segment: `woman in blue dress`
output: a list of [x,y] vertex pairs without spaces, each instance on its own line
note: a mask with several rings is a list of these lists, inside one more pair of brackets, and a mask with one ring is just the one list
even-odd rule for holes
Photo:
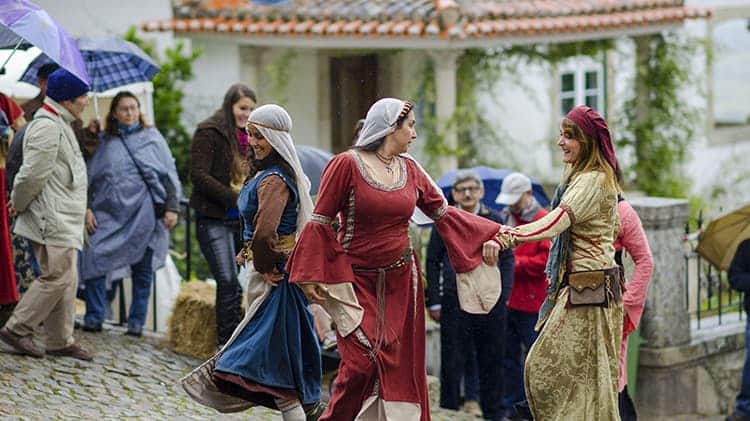
[[[285,421],[317,419],[322,410],[320,402],[321,357],[313,321],[306,298],[298,286],[289,283],[285,265],[296,241],[296,234],[310,218],[312,206],[309,190],[310,184],[303,172],[290,133],[292,119],[282,107],[270,104],[259,107],[250,114],[247,126],[254,176],[245,183],[239,195],[238,204],[243,225],[244,247],[237,257],[238,263],[246,265],[250,273],[248,291],[249,305],[244,319],[225,346],[212,358],[214,367],[201,371],[205,364],[182,381],[190,395],[200,402],[223,412],[241,411],[256,404],[280,410]],[[208,382],[213,392],[195,390],[189,383],[198,377],[198,382]]]

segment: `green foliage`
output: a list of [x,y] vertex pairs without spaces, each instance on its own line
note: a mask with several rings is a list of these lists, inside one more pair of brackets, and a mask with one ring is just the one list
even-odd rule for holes
[[632,148],[636,161],[628,174],[638,189],[651,196],[685,197],[688,185],[681,169],[686,157],[687,146],[694,136],[698,117],[698,110],[686,102],[679,92],[685,86],[697,83],[690,69],[690,63],[698,48],[697,42],[675,33],[665,33],[651,36],[643,43],[649,50],[647,59],[637,65],[635,86],[644,87],[639,92],[637,88],[625,104],[625,129],[617,144],[622,148]]
[[[452,155],[458,157],[460,166],[488,165],[493,166],[499,165],[510,166],[516,165],[517,161],[515,154],[517,150],[508,140],[510,136],[495,124],[487,119],[480,109],[481,105],[479,99],[481,93],[491,92],[498,80],[504,79],[512,81],[522,88],[531,91],[530,87],[524,86],[523,75],[517,70],[526,64],[536,64],[545,66],[551,69],[561,61],[575,56],[585,55],[597,57],[615,45],[612,40],[600,40],[550,45],[542,44],[509,47],[504,49],[470,49],[463,52],[457,63],[457,104],[453,115],[444,127],[440,127],[435,114],[435,71],[431,60],[427,60],[412,96],[422,107],[420,130],[424,133],[425,145],[423,150],[426,156],[426,169],[435,171],[439,156]],[[452,149],[446,145],[443,134],[447,128],[457,131],[458,146]],[[489,144],[502,151],[491,158],[480,151]]]
[[182,100],[184,96],[181,84],[194,78],[192,67],[193,63],[201,54],[201,50],[194,50],[189,53],[185,51],[185,47],[183,41],[177,41],[175,45],[165,50],[163,59],[156,54],[153,44],[140,38],[136,34],[135,27],[131,27],[123,38],[134,43],[144,50],[161,68],[152,81],[154,89],[153,96],[155,125],[165,138],[175,158],[179,175],[185,189],[189,192],[189,165],[191,136],[181,121],[181,115],[183,111]]
[[280,105],[287,106],[289,100],[288,95],[288,87],[290,76],[291,62],[296,57],[296,53],[294,51],[290,50],[281,55],[266,67],[266,73],[271,77],[271,90],[270,88],[271,97]]
[[[564,60],[578,56],[601,57],[615,48],[615,40],[594,40],[570,43],[521,45],[500,49],[482,49],[466,50],[458,61],[457,76],[457,104],[454,114],[445,127],[440,127],[435,114],[435,99],[436,93],[432,60],[428,60],[416,86],[416,92],[412,97],[424,106],[420,124],[425,140],[424,152],[427,157],[427,168],[434,169],[438,157],[450,154],[458,157],[461,166],[480,165],[515,165],[514,149],[507,140],[509,136],[484,117],[478,100],[481,92],[489,92],[498,80],[512,80],[523,88],[522,76],[517,70],[528,64],[539,65],[552,71]],[[637,68],[637,77],[648,85],[648,98],[640,98],[635,94],[626,102],[623,131],[617,145],[622,149],[632,148],[636,161],[631,171],[636,187],[649,195],[685,197],[686,183],[680,169],[686,157],[686,149],[695,132],[696,110],[679,97],[682,87],[697,83],[690,70],[690,61],[699,47],[698,42],[673,33],[653,35],[650,40],[651,50],[647,64]],[[501,148],[501,157],[491,162],[480,152],[486,144]],[[459,146],[454,149],[448,147],[442,134],[447,128],[456,130]],[[645,107],[645,119],[637,119],[639,106]],[[704,50],[710,57],[710,50]]]

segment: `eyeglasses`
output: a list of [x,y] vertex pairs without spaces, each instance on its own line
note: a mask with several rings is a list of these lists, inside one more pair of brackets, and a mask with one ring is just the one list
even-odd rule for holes
[[467,192],[473,193],[479,191],[481,188],[478,186],[472,186],[468,187],[454,187],[453,190],[454,191],[458,193]]

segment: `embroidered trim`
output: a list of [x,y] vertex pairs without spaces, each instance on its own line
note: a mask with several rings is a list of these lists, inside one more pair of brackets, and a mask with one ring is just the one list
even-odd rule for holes
[[345,230],[345,234],[341,244],[344,250],[347,252],[354,235],[355,223],[354,213],[355,211],[355,197],[354,192],[355,191],[351,190],[349,195],[345,219],[344,217]]
[[555,210],[560,209],[560,213],[547,225],[535,231],[525,234],[518,233],[514,235],[517,237],[531,237],[539,234],[550,229],[559,222],[562,217],[565,213],[564,209],[562,209],[562,206],[558,206]]
[[575,225],[575,216],[570,206],[564,203],[562,203],[558,206],[566,213],[567,213],[571,221],[571,225]]
[[357,328],[354,332],[354,334],[357,340],[363,345],[367,348],[371,350],[372,349],[372,345],[371,343],[364,334],[361,329],[362,328]]
[[325,225],[331,225],[333,222],[333,218],[322,215],[321,214],[313,213],[311,216],[311,220],[309,221]]
[[406,185],[406,169],[404,157],[398,156],[397,158],[400,170],[399,180],[392,186],[388,186],[374,179],[366,167],[366,165],[360,155],[352,150],[352,154],[354,155],[356,164],[360,174],[369,185],[377,189],[384,191],[393,191],[401,189]]
[[448,203],[444,200],[440,208],[439,208],[434,212],[433,213],[431,217],[434,221],[437,221],[441,219],[447,211],[448,207]]
[[277,131],[288,132],[288,130],[280,128],[275,127],[261,123],[254,121],[248,121],[248,124],[250,124],[268,129]]

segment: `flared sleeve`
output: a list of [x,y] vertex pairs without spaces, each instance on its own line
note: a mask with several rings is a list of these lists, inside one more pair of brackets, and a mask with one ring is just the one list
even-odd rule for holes
[[352,186],[353,157],[348,153],[342,153],[333,158],[329,163],[323,173],[316,204],[310,221],[306,224],[288,261],[286,268],[289,274],[289,281],[293,283],[314,283],[325,284],[326,302],[323,306],[336,323],[337,329],[342,336],[346,336],[360,325],[363,315],[363,310],[356,297],[352,284],[355,278],[351,264],[345,251],[335,236],[332,225],[336,216],[344,207],[345,201]]
[[435,228],[442,238],[450,261],[456,273],[457,290],[460,306],[464,311],[475,314],[485,314],[492,310],[501,295],[501,277],[497,266],[486,265],[482,259],[482,250],[484,242],[496,238],[502,226],[496,222],[448,205],[442,193],[427,175],[415,165],[414,170],[418,196],[417,205],[422,212],[433,219]]

